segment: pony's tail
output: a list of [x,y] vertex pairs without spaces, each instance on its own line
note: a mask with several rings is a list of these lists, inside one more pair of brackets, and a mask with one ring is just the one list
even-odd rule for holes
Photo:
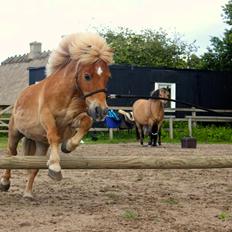
[[25,137],[24,137],[22,142],[23,154],[23,155],[28,156],[33,156],[35,154],[36,150],[36,144],[34,140],[29,139]]

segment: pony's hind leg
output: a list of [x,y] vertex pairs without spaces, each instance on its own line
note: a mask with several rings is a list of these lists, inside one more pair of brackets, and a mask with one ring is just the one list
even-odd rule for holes
[[161,132],[162,124],[162,120],[158,125],[157,134],[158,132],[158,143],[161,147]]
[[136,140],[139,141],[140,139],[140,134],[138,130],[138,128],[139,127],[135,126],[136,134]]
[[144,134],[143,130],[143,126],[138,123],[136,123],[136,124],[138,131],[139,136],[140,144],[143,145]]
[[154,123],[151,130],[150,135],[151,133],[150,137],[151,135],[151,145],[153,146],[157,146],[158,131],[158,125],[155,123]]
[[158,132],[158,143],[160,147],[161,145],[161,127]]
[[[18,143],[23,136],[17,129],[13,128],[13,120],[12,117],[9,123],[8,143],[7,148],[7,155],[12,156],[16,156],[17,154],[17,147]],[[8,190],[10,187],[11,169],[5,169],[3,173],[0,182],[0,190],[3,191],[8,191]]]
[[[23,145],[24,155],[28,156],[37,155],[39,156],[46,155],[48,149],[48,145],[25,138],[23,142]],[[28,172],[28,177],[26,186],[23,197],[31,199],[33,199],[32,191],[34,180],[39,170],[40,169],[29,169]]]

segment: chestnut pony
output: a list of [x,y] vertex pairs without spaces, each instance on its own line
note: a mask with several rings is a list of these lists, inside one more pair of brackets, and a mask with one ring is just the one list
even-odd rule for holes
[[[136,129],[138,132],[137,138],[140,139],[140,144],[143,145],[144,133],[144,131],[146,135],[149,134],[150,138],[149,145],[156,146],[157,135],[159,135],[159,143],[161,143],[160,138],[160,129],[163,121],[164,115],[164,105],[167,101],[168,100],[152,99],[152,98],[148,100],[142,99],[140,99],[134,102],[133,107],[133,114],[136,125]],[[163,88],[156,90],[151,93],[151,97],[169,98],[170,94],[168,90]]]
[[[46,155],[49,145],[51,149],[49,159],[47,163],[48,167],[48,175],[55,180],[62,180],[60,161],[59,146],[62,142],[61,150],[67,153],[73,151],[79,144],[81,140],[91,127],[93,118],[98,121],[103,120],[107,113],[106,92],[106,86],[110,75],[110,71],[108,65],[113,62],[113,52],[104,39],[97,34],[91,33],[78,33],[65,36],[61,41],[57,49],[52,52],[49,58],[46,68],[47,77],[42,81],[37,84],[27,87],[21,94],[15,103],[9,125],[8,150],[8,155],[13,156],[17,155],[17,146],[21,138],[23,138],[23,151],[24,155]],[[32,188],[38,169],[29,170],[28,179],[24,194],[25,197],[32,197]],[[0,190],[7,191],[10,185],[11,170],[7,169],[3,174],[0,183]]]

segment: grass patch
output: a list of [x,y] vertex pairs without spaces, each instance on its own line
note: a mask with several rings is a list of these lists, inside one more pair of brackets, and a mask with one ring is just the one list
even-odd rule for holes
[[[90,144],[97,144],[106,143],[110,144],[125,143],[136,142],[136,139],[135,130],[128,130],[130,131],[124,130],[113,131],[113,140],[110,140],[109,137],[109,132],[95,132],[97,133],[90,132],[83,138],[84,142]],[[92,134],[93,136],[97,138],[97,140],[93,140]]]
[[173,198],[169,198],[169,199],[162,200],[161,202],[166,204],[173,205],[177,205],[178,203],[178,201],[177,200]]
[[1,138],[0,136],[0,149],[6,149],[7,141],[8,138],[6,136],[2,136]]
[[[229,124],[222,126],[210,125],[206,125],[197,124],[197,128],[193,128],[193,135],[197,140],[198,143],[232,143],[232,128]],[[87,143],[107,143],[111,144],[116,143],[123,143],[136,142],[136,136],[135,129],[127,131],[128,130],[122,130],[114,131],[114,136],[113,141],[109,139],[109,132],[97,132],[93,135],[98,139],[94,142],[91,135],[94,132],[89,132],[87,136],[85,136],[84,141]],[[168,123],[164,122],[162,130],[161,141],[164,143],[179,143],[183,137],[188,137],[188,128],[186,122],[174,122],[174,138],[172,141],[169,137]],[[145,138],[144,142],[146,143],[148,142],[148,138]]]
[[[232,128],[230,124],[223,124],[223,126],[217,126],[213,124],[209,125],[205,125],[198,123],[196,128],[193,128],[193,135],[197,140],[198,143],[225,143],[229,144],[232,143]],[[136,142],[136,136],[135,129],[130,130],[118,130],[113,132],[113,140],[109,140],[109,132],[89,132],[83,139],[85,143],[90,144],[108,144],[127,143]],[[168,122],[164,122],[162,129],[162,134],[161,139],[162,143],[180,143],[181,139],[188,136],[188,127],[186,122],[174,122],[174,138],[172,141],[169,137]],[[0,135],[0,148],[6,148],[7,139],[7,135]],[[146,136],[144,143],[148,143],[148,139]]]
[[218,219],[222,220],[220,221],[225,221],[229,219],[230,219],[231,216],[230,215],[228,212],[221,212],[218,216],[217,214]]
[[130,210],[126,210],[122,213],[122,217],[127,220],[136,220],[138,217],[138,213],[136,211]]

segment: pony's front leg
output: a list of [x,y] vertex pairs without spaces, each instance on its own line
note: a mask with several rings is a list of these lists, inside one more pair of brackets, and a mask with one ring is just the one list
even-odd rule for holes
[[79,145],[81,140],[84,136],[89,130],[92,126],[92,118],[90,117],[85,113],[82,113],[78,118],[79,123],[79,127],[77,133],[66,142],[61,144],[63,145],[61,147],[62,152],[66,153],[70,153],[72,151]]
[[49,134],[49,142],[51,149],[51,151],[49,159],[47,163],[48,167],[48,175],[53,179],[59,181],[62,179],[61,169],[60,162],[60,157],[58,149],[60,141],[60,139],[55,130],[51,130],[48,134]]
[[160,122],[158,126],[158,143],[160,147],[161,144],[161,130],[162,122]]
[[44,110],[41,117],[42,121],[42,123],[47,133],[47,136],[48,142],[51,148],[51,150],[48,162],[47,161],[48,169],[48,175],[54,180],[60,181],[62,178],[60,162],[60,157],[58,149],[61,140],[58,133],[58,129],[57,129],[55,120],[52,114],[48,111],[46,111]]
[[158,131],[158,126],[155,122],[153,125],[150,134],[151,132],[151,145],[153,146],[157,146]]

